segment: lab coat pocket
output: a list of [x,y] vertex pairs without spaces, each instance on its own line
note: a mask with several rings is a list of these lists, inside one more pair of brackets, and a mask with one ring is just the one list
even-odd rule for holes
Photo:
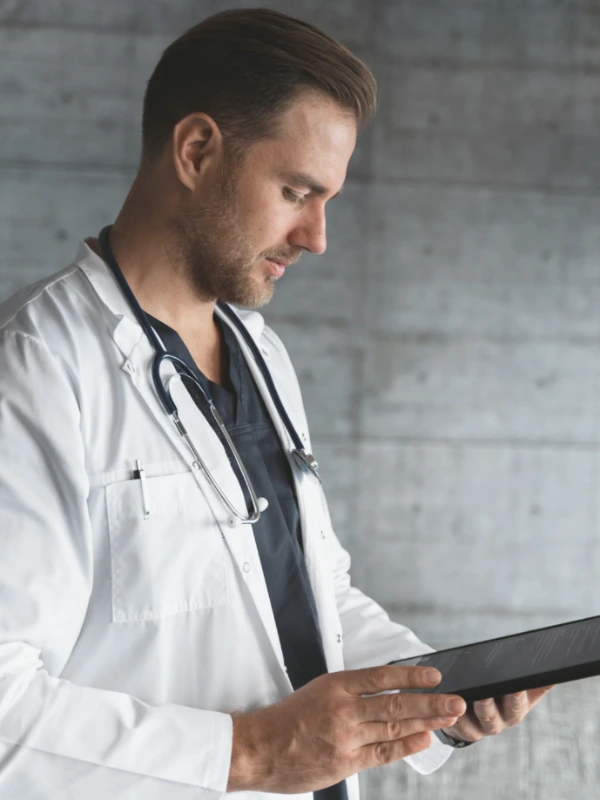
[[128,480],[106,486],[106,496],[112,572],[112,620],[118,623],[155,620],[172,615],[228,604],[226,557],[226,547],[212,513],[191,473],[146,477],[144,492],[149,515],[145,517],[141,480]]

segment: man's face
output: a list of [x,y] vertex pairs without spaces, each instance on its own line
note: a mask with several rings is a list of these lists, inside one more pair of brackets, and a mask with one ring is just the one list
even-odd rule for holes
[[326,250],[325,203],[340,191],[345,178],[348,163],[356,142],[356,124],[354,118],[332,101],[313,93],[305,92],[296,99],[288,111],[283,114],[276,137],[259,141],[250,147],[240,165],[225,159],[212,178],[193,198],[186,214],[175,222],[174,234],[191,279],[201,297],[208,300],[219,299],[249,308],[257,308],[270,301],[277,280],[282,277],[286,267],[298,260],[303,250],[319,254]]

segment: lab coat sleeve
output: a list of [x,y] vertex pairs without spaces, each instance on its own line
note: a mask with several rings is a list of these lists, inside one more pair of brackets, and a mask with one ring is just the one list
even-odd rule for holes
[[[347,669],[356,669],[386,664],[393,661],[434,650],[420,641],[410,629],[392,621],[382,607],[350,583],[350,556],[333,533],[330,537],[330,550],[334,574],[337,607],[342,627],[344,647],[344,661]],[[453,748],[444,744],[434,735],[432,745],[426,750],[405,760],[418,772],[425,775],[434,771],[444,764],[453,752]]]
[[225,792],[231,756],[232,718],[227,714],[173,705],[152,705],[127,694],[78,685],[59,678],[84,620],[92,579],[92,540],[86,500],[88,489],[75,386],[66,368],[50,353],[41,339],[24,332],[6,329],[0,332],[0,792],[2,798],[84,797],[88,800],[145,796],[149,800],[193,800],[221,797]]

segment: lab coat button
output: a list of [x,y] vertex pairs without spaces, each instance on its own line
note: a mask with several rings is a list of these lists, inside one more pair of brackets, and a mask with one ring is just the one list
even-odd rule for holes
[[265,358],[269,356],[269,352],[268,348],[264,347],[260,349],[262,353]]
[[320,532],[320,534],[323,540],[324,538],[325,540],[325,533],[322,529]]
[[198,461],[194,461],[192,464],[192,467],[197,470],[201,469],[200,468],[200,464]]
[[243,568],[244,572],[248,573],[250,570],[250,565],[247,561],[243,564]]
[[127,370],[131,373],[135,373],[135,369],[134,365],[130,362],[126,362],[126,364],[125,365]]
[[342,638],[341,634],[338,633],[336,636],[336,640],[338,644],[340,644],[342,640]]

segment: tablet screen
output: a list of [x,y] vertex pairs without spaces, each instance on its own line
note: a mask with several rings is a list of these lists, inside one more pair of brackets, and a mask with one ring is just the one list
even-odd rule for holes
[[600,674],[600,616],[572,622],[422,655],[392,663],[400,665],[434,666],[442,672],[442,682],[432,691],[458,694],[471,701]]

